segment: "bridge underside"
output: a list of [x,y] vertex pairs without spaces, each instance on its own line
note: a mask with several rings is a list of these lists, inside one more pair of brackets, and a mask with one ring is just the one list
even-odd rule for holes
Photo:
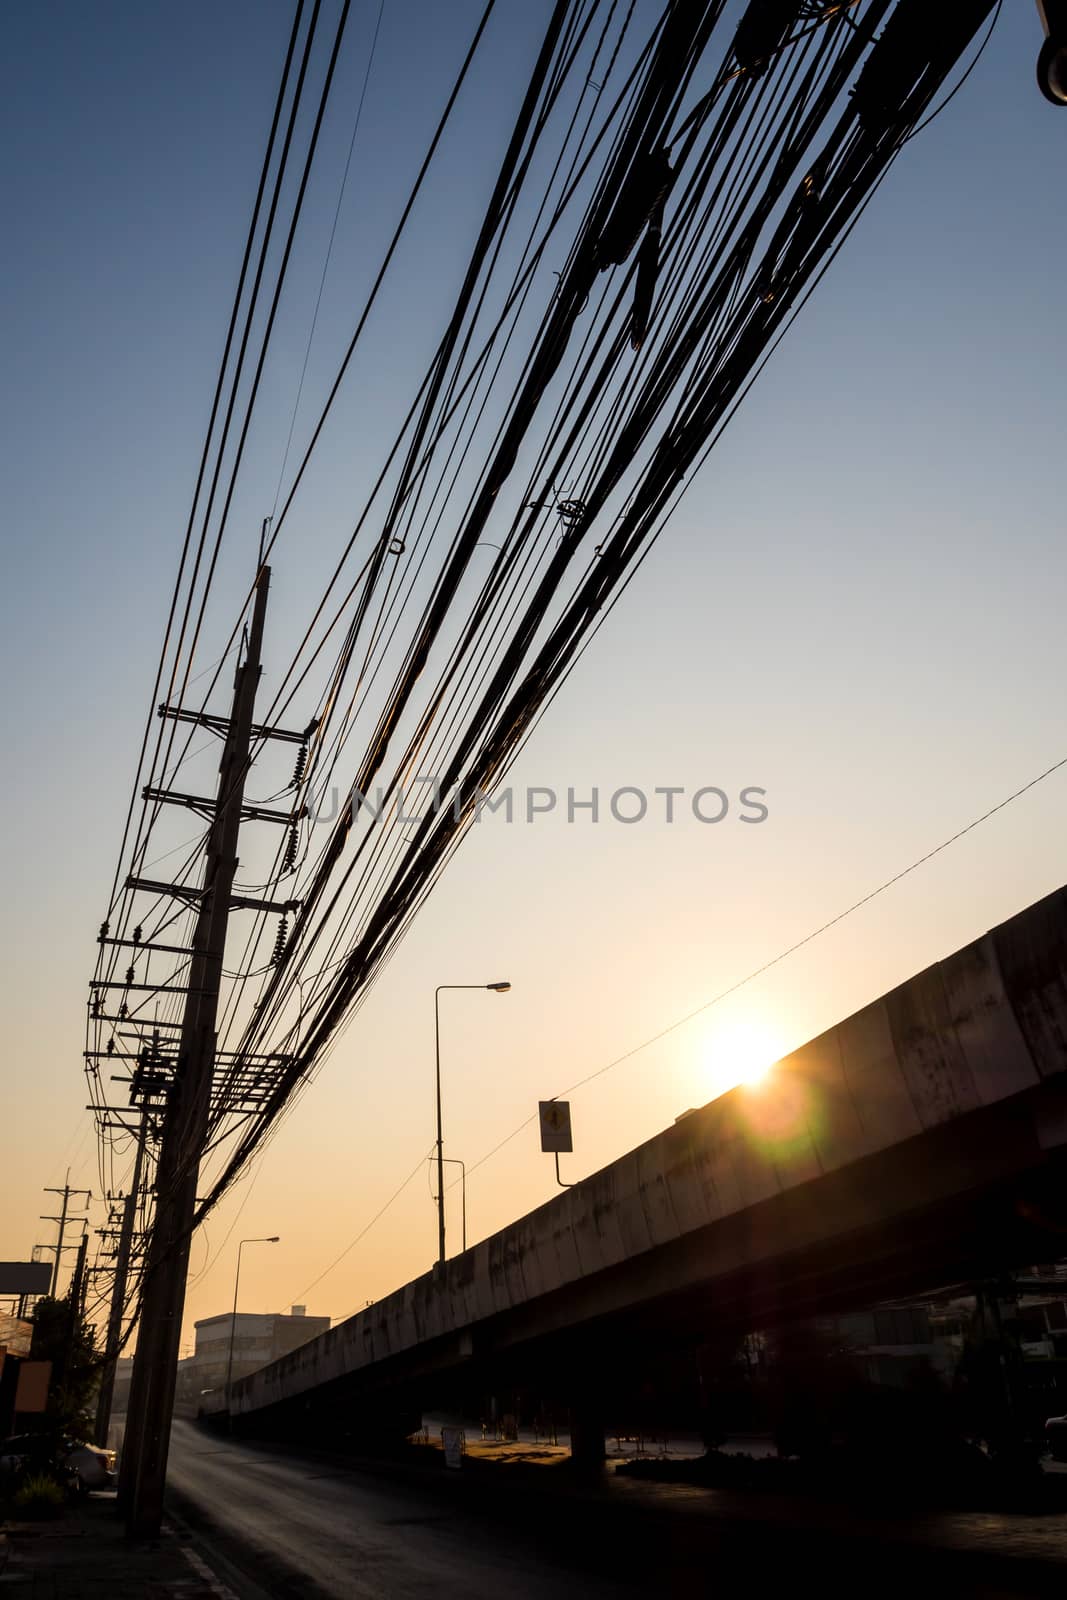
[[1012,1268],[1062,1256],[1067,1235],[1067,1084],[1055,1079],[779,1194],[521,1306],[403,1353],[232,1418],[236,1431],[268,1437],[335,1435],[414,1427],[423,1409],[470,1404],[477,1396],[517,1389],[566,1403],[575,1397],[631,1391],[656,1362],[694,1347],[813,1315],[844,1311],[960,1281],[992,1278]]

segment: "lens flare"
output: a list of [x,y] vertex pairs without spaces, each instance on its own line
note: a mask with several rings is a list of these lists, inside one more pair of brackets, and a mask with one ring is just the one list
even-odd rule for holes
[[712,1092],[716,1096],[740,1085],[755,1087],[766,1081],[774,1064],[784,1053],[782,1040],[774,1026],[759,1019],[740,1019],[718,1025],[710,1036],[707,1046]]

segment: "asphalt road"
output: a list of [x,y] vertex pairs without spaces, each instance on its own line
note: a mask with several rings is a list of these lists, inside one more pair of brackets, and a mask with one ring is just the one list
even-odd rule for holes
[[551,1529],[501,1523],[484,1510],[456,1504],[454,1495],[389,1481],[322,1460],[229,1441],[177,1420],[173,1429],[168,1479],[194,1528],[206,1524],[209,1544],[246,1569],[271,1598],[297,1596],[302,1600],[381,1600],[452,1599],[561,1600],[561,1596],[598,1600],[630,1591],[618,1578],[576,1569],[568,1540],[560,1556],[555,1553]]
[[[903,1516],[873,1502],[849,1508],[808,1499],[747,1496],[608,1476],[600,1489],[550,1487],[551,1468],[536,1489],[501,1466],[485,1476],[472,1473],[389,1474],[357,1468],[327,1454],[232,1442],[179,1421],[174,1425],[170,1477],[181,1511],[212,1553],[230,1561],[230,1585],[252,1600],[461,1600],[572,1600],[597,1600],[610,1596],[701,1597],[715,1593],[786,1593],[813,1588],[823,1597],[958,1593],[997,1600],[1014,1596],[1063,1595],[1067,1579],[1067,1515],[1026,1516],[950,1513]],[[234,1578],[250,1574],[252,1589]]]

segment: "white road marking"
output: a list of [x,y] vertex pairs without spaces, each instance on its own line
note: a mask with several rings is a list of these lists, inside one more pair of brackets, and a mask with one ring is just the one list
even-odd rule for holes
[[[235,1592],[218,1577],[196,1551],[187,1543],[179,1542],[179,1547],[188,1562],[202,1583],[204,1583],[219,1600],[240,1600]],[[168,1528],[166,1532],[173,1538],[178,1538],[174,1531]]]

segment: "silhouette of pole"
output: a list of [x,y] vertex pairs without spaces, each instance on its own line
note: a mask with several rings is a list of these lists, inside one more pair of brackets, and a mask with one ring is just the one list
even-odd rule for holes
[[70,1170],[68,1167],[63,1188],[46,1188],[44,1192],[63,1196],[60,1217],[47,1216],[40,1219],[55,1221],[58,1225],[58,1234],[55,1249],[55,1257],[48,1292],[50,1298],[56,1296],[67,1222],[69,1218],[69,1204],[71,1196],[84,1195],[87,1201],[91,1198],[91,1191],[71,1190],[69,1183]]
[[[245,1243],[265,1242],[270,1243],[279,1242],[280,1236],[267,1236],[267,1237],[241,1240],[238,1245],[233,1304],[225,1384],[227,1395],[227,1404],[229,1408],[229,1388],[232,1378],[236,1321],[238,1310],[238,1298],[241,1261],[241,1252]],[[232,1411],[229,1418],[232,1432]]]
[[[58,1281],[66,1222],[70,1194],[69,1183],[65,1183],[62,1193],[62,1202],[61,1213],[58,1224],[58,1233],[54,1265],[50,1283],[49,1293],[54,1299]],[[69,1180],[69,1168],[67,1177]]]
[[130,1537],[153,1537],[160,1529],[191,1235],[194,1221],[199,1167],[209,1121],[217,1012],[247,768],[270,572],[262,566],[257,576],[253,614],[245,660],[237,669],[232,710],[222,757],[214,814],[207,840],[205,870],[189,970],[188,989],[179,1046],[175,1093],[165,1112],[156,1177],[156,1211],[148,1245],[139,1334],[135,1355],[120,1489],[127,1514],[126,1529]]
[[148,1108],[143,1108],[130,1187],[125,1200],[116,1257],[115,1271],[105,1344],[105,1364],[102,1370],[94,1430],[95,1443],[104,1448],[107,1444],[118,1357],[121,1344],[123,1321],[136,1212],[140,1196],[144,1157],[150,1123]]
[[[435,1040],[436,1144],[439,1264],[443,1264],[446,1258],[446,1237],[445,1222],[443,1132],[440,1048],[440,1023],[439,996],[444,990],[479,989],[502,993],[508,992],[511,987],[510,981],[497,981],[485,984],[451,984],[439,985],[435,990]],[[464,1249],[465,1245],[465,1186],[464,1182]]]

